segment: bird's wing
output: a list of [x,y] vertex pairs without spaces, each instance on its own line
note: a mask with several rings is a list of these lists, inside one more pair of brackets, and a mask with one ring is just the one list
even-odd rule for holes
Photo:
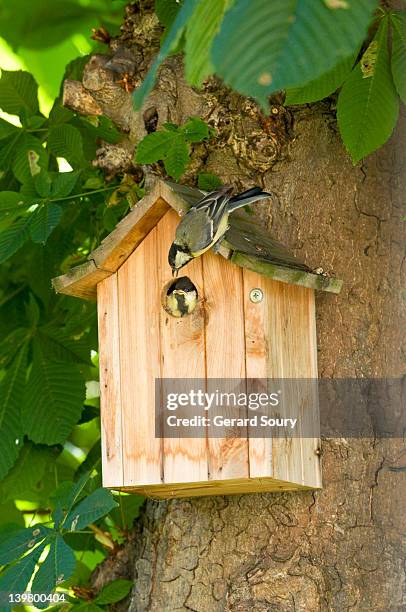
[[258,187],[253,187],[231,198],[228,204],[229,213],[239,208],[262,199],[272,197],[272,194],[262,191],[262,189]]
[[213,227],[213,237],[216,233],[219,225],[227,209],[227,204],[231,197],[232,191],[232,187],[228,186],[224,186],[218,190],[212,192],[208,194],[201,200],[194,205],[191,210],[204,211],[208,218],[212,221]]
[[212,220],[208,218],[206,208],[200,208],[192,207],[183,218],[176,229],[176,242],[187,247],[192,253],[197,253],[207,248],[211,243],[215,234],[214,225]]

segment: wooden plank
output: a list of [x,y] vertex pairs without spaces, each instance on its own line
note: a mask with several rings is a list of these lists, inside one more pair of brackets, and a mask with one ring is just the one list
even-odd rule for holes
[[155,378],[160,377],[159,317],[160,307],[160,287],[158,282],[157,233],[154,228],[118,271],[121,379],[122,399],[124,485],[161,483],[162,459],[161,442],[155,435],[154,401],[155,397]]
[[196,188],[193,188],[188,186],[175,183],[168,181],[160,181],[160,196],[169,203],[174,210],[180,215],[184,215],[190,207],[204,197],[205,193]]
[[121,406],[120,366],[119,322],[118,301],[117,274],[114,274],[99,283],[97,287],[98,307],[99,353],[99,362],[101,397],[101,429],[102,451],[102,468],[103,486],[108,487],[123,486],[122,439]]
[[231,261],[237,265],[278,281],[291,284],[298,285],[312,289],[321,290],[337,294],[341,291],[342,285],[341,280],[296,269],[293,267],[289,268],[282,265],[277,265],[264,260],[235,251],[231,256]]
[[[244,296],[246,339],[246,359],[247,377],[255,381],[259,379],[276,379],[284,377],[283,363],[284,364],[283,346],[280,340],[283,328],[282,320],[283,312],[283,305],[281,301],[281,289],[283,285],[259,275],[254,272],[244,270]],[[282,480],[288,481],[297,476],[295,482],[301,482],[301,473],[295,475],[289,470],[288,459],[290,453],[287,441],[276,437],[278,432],[271,436],[264,433],[263,437],[254,439],[250,443],[250,477],[271,477]],[[256,287],[263,292],[263,301],[253,304],[250,299],[250,291]],[[278,406],[274,409],[267,409],[266,413],[271,417],[280,416],[280,410]],[[275,392],[274,388],[267,384],[266,392]],[[251,430],[249,426],[248,434],[251,441]]]
[[[255,273],[247,270],[243,270],[243,285],[245,332],[246,374],[248,380],[247,393],[251,392],[253,387],[258,386],[258,381],[268,379],[268,361],[269,339],[265,333],[268,329],[268,313],[269,309],[267,280]],[[251,428],[248,426],[250,478],[270,476],[274,474],[274,467],[272,463],[272,438],[265,436],[253,439]],[[249,299],[250,292],[254,287],[262,290],[264,297],[262,302],[254,303]]]
[[155,189],[141,200],[137,204],[129,214],[117,224],[116,228],[102,241],[101,245],[92,252],[90,257],[95,263],[97,267],[114,273],[126,260],[148,234],[170,207],[168,203],[159,196],[158,184]]
[[[247,378],[285,379],[279,382],[282,392],[283,404],[270,415],[298,419],[299,433],[302,431],[308,435],[310,431],[317,431],[318,416],[317,393],[313,382],[317,377],[317,352],[315,340],[314,291],[303,288],[286,285],[261,276],[253,272],[244,270],[244,286],[246,337],[246,356]],[[316,438],[291,437],[287,431],[284,437],[265,437],[256,439],[250,446],[250,477],[271,476],[276,478],[310,486],[320,486],[320,468],[318,456],[314,453],[319,442]],[[263,291],[264,299],[258,303],[252,303],[249,298],[250,290],[257,287]],[[291,379],[304,379],[299,388]]]
[[[204,310],[201,301],[199,305],[190,315],[180,318],[172,317],[160,306],[161,374],[161,379],[205,379]],[[202,481],[208,478],[206,438],[166,438],[164,442],[163,463],[164,479],[165,483]],[[157,225],[159,273],[159,291],[162,292],[164,288],[172,280],[172,273],[168,263],[168,251],[174,237],[176,228],[180,217],[171,209]],[[185,273],[197,287],[200,297],[203,292],[202,265],[201,257],[190,263],[185,270]],[[171,384],[170,380],[163,386],[163,393],[171,392]]]
[[270,478],[251,478],[249,479],[232,479],[225,481],[221,480],[186,484],[187,483],[176,483],[169,485],[165,485],[146,487],[120,487],[117,489],[127,492],[139,493],[154,498],[161,499],[180,498],[217,495],[236,495],[245,493],[270,492],[276,492],[300,490],[308,490],[314,488],[282,481]]
[[[206,353],[207,393],[215,392],[219,384],[214,379],[245,379],[245,345],[242,270],[209,251],[203,257],[203,270],[206,313]],[[248,453],[247,428],[225,428],[223,437],[214,437],[209,435],[209,476],[212,480],[248,477]],[[216,411],[226,417],[247,417],[247,407],[242,407],[238,412],[233,408],[224,407]],[[226,384],[220,380],[222,392],[229,393],[235,391],[235,383]],[[242,391],[246,392],[245,382]]]
[[[88,299],[94,299],[96,294],[96,283],[118,269],[168,210],[171,207],[182,215],[204,195],[200,190],[186,186],[163,181],[157,178],[152,183],[150,193],[140,200],[134,208],[116,227],[89,256],[89,262],[72,270],[67,274],[53,280],[56,291]],[[307,266],[292,256],[286,248],[272,238],[256,219],[242,211],[230,215],[230,228],[218,250],[221,255],[239,265],[280,281],[336,293],[340,292],[342,284],[339,280],[321,275],[313,274]]]
[[[319,446],[319,417],[317,383],[317,351],[314,294],[313,290],[293,286],[283,285],[283,297],[286,329],[282,337],[285,376],[295,380],[300,379],[300,386],[296,384],[290,385],[290,393],[289,404],[297,407],[297,413],[291,416],[298,417],[298,435],[303,434],[298,438],[294,438],[293,443],[296,447],[300,441],[301,453],[301,460],[302,482],[317,487],[321,486],[320,458],[315,452]],[[309,437],[309,432],[316,432],[314,437]],[[299,462],[298,456],[295,461]]]
[[96,300],[97,292],[97,284],[112,274],[107,271],[98,269],[93,261],[89,261],[72,269],[64,275],[52,279],[52,283],[53,287],[56,292],[81,298],[83,299]]

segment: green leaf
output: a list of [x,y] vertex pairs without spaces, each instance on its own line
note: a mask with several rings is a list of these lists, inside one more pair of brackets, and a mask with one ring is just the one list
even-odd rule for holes
[[58,224],[62,215],[62,209],[58,204],[52,203],[48,203],[40,206],[33,214],[33,218],[30,227],[30,234],[33,241],[37,243],[45,244],[52,232]]
[[54,532],[41,524],[38,524],[31,527],[12,532],[11,534],[2,534],[0,541],[0,565],[5,565],[18,559]]
[[52,185],[52,189],[51,193],[53,198],[62,198],[67,196],[71,194],[77,182],[78,178],[80,174],[80,171],[73,171],[71,172],[67,172],[59,173],[54,180]]
[[44,127],[47,121],[46,117],[42,115],[35,115],[29,116],[25,113],[21,118],[21,122],[24,127],[30,129],[37,130]]
[[0,233],[0,263],[4,262],[9,258],[22,246],[29,236],[29,230],[32,219],[32,215],[31,214],[16,220],[7,230]]
[[166,122],[162,124],[162,126],[165,130],[178,133],[180,129],[178,125],[170,122]]
[[221,179],[217,176],[213,174],[207,173],[200,173],[198,176],[198,187],[203,191],[209,192],[218,189],[222,184]]
[[168,28],[173,22],[181,5],[181,3],[177,0],[155,0],[155,11],[158,18],[161,24]]
[[56,506],[54,512],[52,513],[52,517],[55,523],[55,527],[59,527],[64,521],[64,519],[77,501],[83,497],[85,488],[90,478],[90,473],[88,472],[81,476],[77,482],[73,484],[67,490],[66,483],[62,483],[58,488],[55,494]]
[[390,136],[396,123],[399,109],[399,101],[390,70],[387,40],[388,26],[388,18],[384,18],[381,23],[374,39],[353,71],[342,87],[338,100],[337,116],[340,132],[346,147],[355,163],[382,145]]
[[117,579],[104,586],[99,593],[94,602],[100,605],[106,605],[115,603],[122,600],[128,595],[131,590],[133,586],[133,582],[131,580]]
[[2,70],[0,81],[0,106],[3,111],[15,115],[19,115],[24,111],[33,115],[39,112],[38,100],[37,98],[38,86],[31,74],[24,71],[12,71]]
[[406,12],[395,12],[391,14],[393,40],[392,45],[392,54],[391,65],[394,82],[397,90],[403,102],[406,103]]
[[148,73],[140,87],[133,94],[134,103],[136,110],[140,109],[144,100],[150,93],[154,85],[159,66],[168,55],[172,49],[176,47],[184,31],[186,24],[192,16],[195,9],[200,0],[188,0],[182,4],[162,44],[159,52]]
[[[76,559],[73,551],[65,542],[59,533],[52,539],[48,555],[41,565],[34,578],[31,591],[35,593],[51,593],[57,585],[71,577],[75,569]],[[43,606],[36,607],[46,607],[49,605],[46,601]]]
[[301,87],[287,90],[285,101],[285,106],[315,102],[323,99],[327,97],[337,90],[342,84],[351,71],[355,59],[354,54],[339,63],[330,70],[314,80]]
[[19,143],[22,139],[24,135],[22,130],[3,139],[0,149],[0,171],[2,176],[10,169],[15,156],[15,152],[18,147]]
[[178,135],[172,139],[170,146],[163,160],[165,168],[168,174],[177,180],[178,180],[185,171],[189,161],[189,151],[186,143],[182,135]]
[[[59,125],[67,122],[71,120],[74,116],[73,112],[69,109],[63,106],[60,97],[56,98],[52,107],[49,114],[49,125]],[[78,78],[79,79],[83,78],[81,74]],[[81,61],[83,58],[77,58]],[[70,78],[67,76],[63,78]],[[86,56],[88,62],[88,56]],[[71,78],[75,77],[70,77]]]
[[359,0],[349,3],[347,9],[329,10],[321,0],[237,0],[225,15],[220,32],[213,42],[212,59],[217,74],[223,78],[227,84],[242,93],[254,97],[267,109],[267,98],[272,92],[300,86],[317,78],[354,52],[365,36],[373,11],[377,4],[376,0]]
[[16,506],[14,501],[9,501],[0,505],[0,514],[2,521],[0,528],[0,542],[3,536],[9,536],[13,530],[17,531],[19,527],[24,527],[25,523],[23,514]]
[[25,327],[17,327],[0,340],[0,368],[5,369],[11,362],[19,349],[29,340],[30,334],[30,330]]
[[112,121],[102,114],[101,116],[88,118],[80,117],[81,126],[83,126],[88,134],[92,136],[94,140],[101,140],[113,144],[119,142],[122,138],[122,134],[117,129]]
[[187,80],[191,85],[200,86],[205,79],[214,72],[210,57],[210,50],[215,36],[219,31],[222,19],[225,11],[230,2],[229,0],[206,0],[198,4],[192,18],[187,25],[187,32],[185,50],[185,68]]
[[2,597],[1,603],[4,610],[4,603],[3,593],[20,593],[25,591],[41,555],[45,547],[45,544],[40,544],[33,552],[23,557],[16,563],[3,572],[0,578],[0,593]]
[[186,140],[191,143],[196,142],[200,142],[205,139],[209,137],[209,129],[207,124],[203,120],[198,117],[191,117],[182,127],[182,131]]
[[48,463],[53,458],[49,449],[39,447],[27,442],[21,451],[17,461],[4,479],[1,484],[1,492],[4,500],[15,499],[32,499],[32,493],[38,489],[38,485],[43,477]]
[[37,341],[34,346],[34,356],[23,407],[23,421],[26,432],[32,441],[39,443],[43,443],[48,445],[62,443],[66,440],[72,428],[79,420],[85,396],[85,387],[83,377],[78,368],[75,364],[61,363],[55,363],[47,361]]
[[51,178],[49,174],[46,170],[41,170],[39,174],[35,175],[34,179],[34,183],[36,191],[42,198],[46,198],[50,196],[51,190],[51,186],[52,182]]
[[31,292],[29,295],[29,302],[25,306],[26,320],[31,332],[32,328],[37,328],[40,317],[40,309],[37,301]]
[[163,159],[166,156],[174,136],[172,132],[166,131],[156,131],[146,136],[138,143],[135,160],[137,163],[146,164],[151,164]]
[[54,324],[50,323],[38,329],[38,338],[45,357],[51,361],[61,362],[90,364],[90,356],[91,346],[88,334],[84,334],[79,338],[74,338],[68,334],[64,328],[58,327]]
[[23,434],[21,422],[21,406],[24,392],[26,373],[27,347],[25,344],[17,354],[0,383],[0,434],[1,442],[0,465],[0,479],[4,477],[15,462],[20,451]]
[[[18,132],[21,128],[17,127],[5,120],[0,118],[0,140],[1,140],[13,134],[17,134]],[[1,84],[1,79],[0,82]]]
[[96,12],[89,7],[83,6],[75,0],[38,0],[30,2],[30,8],[28,12],[25,0],[14,0],[9,8],[7,2],[2,10],[0,22],[0,34],[16,49],[20,48],[40,50],[60,44],[63,40],[81,31],[86,23],[90,26],[92,18]]
[[96,604],[95,604],[91,602],[84,602],[82,603],[74,606],[74,608],[75,612],[103,612],[105,608],[102,608]]
[[48,138],[48,148],[55,156],[64,158],[72,165],[82,165],[84,162],[83,146],[82,137],[79,130],[70,124],[63,124],[50,127]]
[[29,134],[23,134],[19,140],[12,168],[15,176],[21,183],[27,182],[40,173],[42,169],[46,170],[48,166],[48,156],[47,152],[38,139]]
[[117,505],[110,491],[102,488],[98,488],[92,493],[80,502],[69,512],[64,523],[64,527],[71,531],[75,531],[83,529],[104,516]]
[[22,194],[18,192],[6,191],[0,191],[0,216],[6,215],[10,213],[16,213],[23,210],[28,207],[32,204],[32,199],[27,197]]
[[141,507],[145,502],[145,498],[141,495],[121,493],[118,498],[119,506],[111,511],[109,516],[120,528],[125,530],[130,529],[135,519],[139,516]]
[[66,501],[66,508],[68,513],[76,503],[84,496],[84,492],[87,485],[89,481],[91,476],[90,472],[85,473],[75,482],[70,491]]

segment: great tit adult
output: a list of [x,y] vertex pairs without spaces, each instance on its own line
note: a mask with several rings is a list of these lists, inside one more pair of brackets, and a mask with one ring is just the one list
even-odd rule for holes
[[182,317],[194,311],[198,301],[198,294],[195,286],[188,277],[181,277],[171,284],[168,289],[166,295],[166,309],[173,317]]
[[170,248],[168,256],[168,262],[172,269],[173,276],[177,275],[178,271],[190,261],[201,255],[221,240],[228,229],[228,218],[230,213],[246,205],[271,196],[269,193],[262,191],[260,187],[254,187],[232,197],[233,187],[225,186],[208,194],[190,208],[179,224],[176,230],[175,239]]

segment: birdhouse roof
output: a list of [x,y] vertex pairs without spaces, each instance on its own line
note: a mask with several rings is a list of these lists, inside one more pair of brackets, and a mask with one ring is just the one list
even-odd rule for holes
[[[53,286],[57,292],[88,299],[96,299],[98,282],[116,272],[163,216],[172,206],[181,216],[204,195],[201,190],[157,179],[149,193],[139,201],[133,210],[118,223],[116,227],[88,257],[88,261],[53,279]],[[340,293],[342,282],[338,279],[315,273],[307,266],[295,257],[281,244],[273,239],[253,216],[241,210],[230,215],[229,228],[219,248],[219,254],[233,263],[274,279],[280,281],[335,293]]]

